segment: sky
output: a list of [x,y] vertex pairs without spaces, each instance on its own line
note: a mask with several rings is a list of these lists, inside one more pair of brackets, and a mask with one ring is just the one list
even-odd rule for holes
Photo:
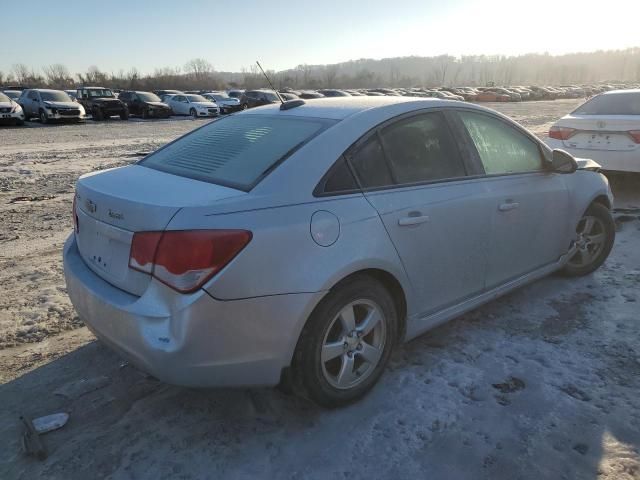
[[127,71],[133,67],[142,73],[151,73],[157,67],[181,67],[191,58],[205,58],[219,71],[239,71],[259,60],[266,69],[281,70],[304,64],[329,64],[355,59],[418,55],[521,54],[534,52],[556,54],[640,46],[638,23],[640,16],[640,0],[617,0],[613,2],[598,0],[331,0],[273,0],[269,1],[161,0],[31,0],[27,3],[1,0],[0,18],[4,17],[0,47],[0,72],[10,72],[14,64],[22,63],[37,70],[46,65],[62,62],[72,73],[83,72],[92,64],[107,72]]

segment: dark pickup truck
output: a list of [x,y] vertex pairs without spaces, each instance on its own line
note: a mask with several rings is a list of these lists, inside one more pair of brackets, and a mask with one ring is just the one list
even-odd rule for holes
[[118,116],[124,120],[128,120],[129,116],[129,112],[126,104],[116,98],[114,94],[110,89],[101,87],[82,87],[77,90],[77,101],[82,104],[85,109],[87,114],[91,114],[93,119],[97,121],[110,118],[112,116]]

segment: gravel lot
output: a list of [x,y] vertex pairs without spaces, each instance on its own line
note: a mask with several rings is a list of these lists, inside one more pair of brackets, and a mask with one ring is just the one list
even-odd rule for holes
[[[70,208],[75,178],[85,172],[134,162],[139,152],[149,151],[202,124],[204,120],[172,119],[165,121],[132,121],[43,126],[31,121],[26,128],[0,128],[0,322],[0,439],[5,447],[0,453],[0,478],[374,478],[516,478],[640,479],[640,321],[640,178],[615,176],[612,183],[617,199],[618,239],[608,263],[593,275],[581,279],[547,278],[491,303],[398,349],[380,385],[362,402],[339,411],[326,411],[273,390],[196,391],[163,385],[128,366],[103,346],[82,326],[65,294],[60,249],[71,228]],[[67,426],[44,437],[50,456],[44,463],[25,458],[20,450],[18,415],[38,416],[60,411],[71,413]],[[574,100],[491,105],[542,136],[551,123],[581,102]]]

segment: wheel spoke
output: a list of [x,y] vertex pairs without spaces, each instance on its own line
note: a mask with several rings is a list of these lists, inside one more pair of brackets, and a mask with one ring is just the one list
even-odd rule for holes
[[336,358],[344,353],[344,342],[341,341],[337,342],[333,342],[325,344],[322,349],[321,354],[321,359],[323,363],[325,363],[330,360]]
[[372,308],[368,313],[361,325],[358,327],[358,331],[362,333],[362,336],[367,336],[378,324],[382,320],[382,316],[377,308]]
[[346,333],[353,331],[355,328],[355,315],[353,305],[347,305],[340,313],[340,317],[342,325]]
[[378,362],[381,356],[381,350],[365,342],[362,342],[363,348],[362,350],[358,352],[365,360],[375,366]]
[[340,370],[336,378],[338,386],[345,387],[349,385],[356,377],[354,370],[354,358],[344,355],[342,361],[342,365]]
[[591,235],[587,237],[589,241],[593,244],[601,244],[603,243],[605,239],[605,235],[604,233],[600,233],[600,234]]
[[595,222],[593,217],[585,217],[585,222],[584,226],[582,230],[582,233],[586,235],[590,233],[592,231]]

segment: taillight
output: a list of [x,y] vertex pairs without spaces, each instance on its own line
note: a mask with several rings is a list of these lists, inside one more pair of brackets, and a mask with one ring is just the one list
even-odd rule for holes
[[198,289],[229,263],[251,240],[253,233],[243,230],[194,230],[188,231],[144,232],[135,233],[132,240],[129,263],[130,268],[149,274],[178,292],[189,293]]
[[627,133],[631,136],[635,143],[636,143],[640,144],[640,130],[633,130],[635,131],[630,131]]
[[576,133],[576,129],[567,127],[552,126],[549,131],[548,136],[555,139],[562,140],[567,140]]
[[72,208],[72,215],[73,219],[74,229],[76,233],[79,233],[79,224],[78,217],[76,211],[76,201],[77,195],[74,191],[74,194]]

